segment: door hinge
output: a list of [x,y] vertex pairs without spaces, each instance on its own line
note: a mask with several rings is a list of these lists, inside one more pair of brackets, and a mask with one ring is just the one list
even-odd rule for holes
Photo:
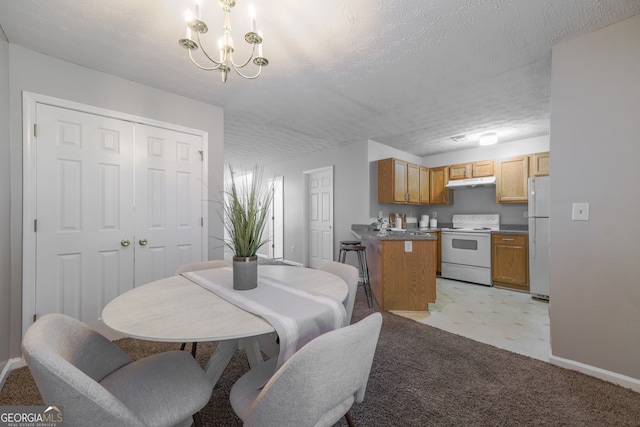
[[201,227],[205,226],[204,225],[203,217],[201,217]]
[[34,219],[34,232],[37,232],[37,219]]
[[203,161],[203,150],[198,150],[199,153],[201,157],[201,161]]
[[37,137],[37,124],[34,123],[33,128],[33,133],[34,135],[32,136]]
[[37,317],[37,315],[35,314],[33,314],[33,321],[35,324]]

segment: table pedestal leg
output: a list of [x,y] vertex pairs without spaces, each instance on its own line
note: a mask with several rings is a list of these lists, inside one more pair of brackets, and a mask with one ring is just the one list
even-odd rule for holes
[[214,387],[233,356],[238,348],[238,339],[231,339],[218,342],[214,351],[206,366],[205,371],[211,382],[213,387]]
[[241,339],[241,344],[246,354],[249,364],[252,369],[263,363],[263,360],[260,345],[259,337],[249,337]]

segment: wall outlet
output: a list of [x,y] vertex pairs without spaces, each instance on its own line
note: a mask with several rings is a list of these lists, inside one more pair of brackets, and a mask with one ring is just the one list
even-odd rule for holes
[[295,253],[295,246],[291,246],[291,253]]
[[432,212],[432,218],[438,219],[437,218],[437,212],[433,211],[435,212]]
[[572,220],[576,221],[585,221],[589,220],[589,203],[573,203],[572,208]]
[[404,244],[405,248],[405,252],[412,252],[412,241],[405,241]]

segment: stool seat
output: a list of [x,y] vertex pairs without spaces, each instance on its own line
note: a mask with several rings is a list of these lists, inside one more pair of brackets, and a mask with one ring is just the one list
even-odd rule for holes
[[368,268],[366,256],[366,246],[362,245],[360,241],[341,241],[339,256],[339,262],[344,263],[346,262],[346,257],[347,253],[354,252],[356,253],[358,257],[359,281],[363,286],[369,307],[373,307],[373,299],[370,285]]

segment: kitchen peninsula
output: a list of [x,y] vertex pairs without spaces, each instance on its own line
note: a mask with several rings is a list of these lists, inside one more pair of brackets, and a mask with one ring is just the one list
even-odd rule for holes
[[367,260],[371,287],[374,297],[383,310],[428,311],[428,304],[436,301],[436,275],[437,237],[430,233],[416,230],[412,231],[389,232],[382,236],[368,225],[354,225],[351,226],[353,233],[360,238],[367,247]]

